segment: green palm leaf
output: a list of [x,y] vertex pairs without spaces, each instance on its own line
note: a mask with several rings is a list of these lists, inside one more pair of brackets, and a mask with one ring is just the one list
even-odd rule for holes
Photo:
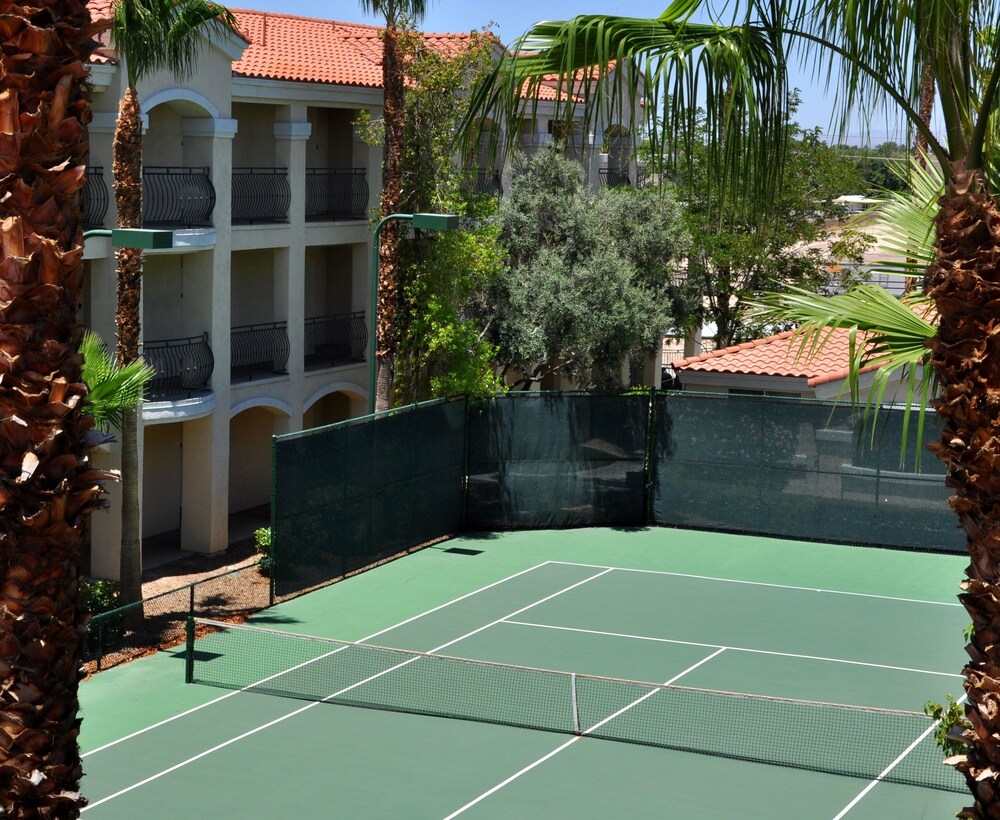
[[120,428],[122,420],[122,411],[136,406],[143,400],[147,386],[155,374],[155,370],[140,359],[121,367],[107,349],[97,334],[87,330],[81,343],[80,351],[84,359],[82,378],[90,390],[84,410],[94,417],[96,427],[106,431],[112,426]]

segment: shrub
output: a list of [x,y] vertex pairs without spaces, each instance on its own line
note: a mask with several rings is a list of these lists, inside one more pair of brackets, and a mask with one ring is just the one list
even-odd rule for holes
[[269,571],[273,561],[272,554],[272,532],[270,527],[263,527],[255,530],[254,535],[254,546],[255,550],[259,556],[259,565],[262,573],[266,575]]

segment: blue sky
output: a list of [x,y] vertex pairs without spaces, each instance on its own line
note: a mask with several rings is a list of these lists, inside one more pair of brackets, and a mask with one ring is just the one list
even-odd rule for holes
[[[428,0],[429,9],[421,26],[425,31],[446,32],[461,32],[483,27],[493,21],[493,31],[507,44],[540,19],[563,20],[578,14],[593,13],[617,14],[640,17],[656,17],[669,4],[669,0],[631,0],[624,2],[613,0],[549,0],[543,3],[526,0],[499,0],[495,3],[472,0]],[[363,14],[359,3],[351,0],[335,4],[318,0],[236,0],[229,5],[235,8],[246,8],[353,22],[378,24],[379,19]],[[797,119],[805,127],[819,127],[828,134],[832,100],[828,99],[821,85],[813,83],[806,74],[793,74],[793,84],[802,90],[802,102]],[[870,128],[872,145],[893,137],[885,123],[873,123]],[[849,141],[858,142],[861,129],[852,127]]]

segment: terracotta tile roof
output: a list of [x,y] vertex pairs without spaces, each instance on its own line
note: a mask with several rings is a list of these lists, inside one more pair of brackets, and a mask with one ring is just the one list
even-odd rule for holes
[[[846,378],[848,374],[849,348],[849,331],[835,330],[822,350],[812,358],[799,354],[799,340],[792,340],[793,330],[675,362],[674,368],[681,371],[723,373],[762,376],[780,376],[806,378],[809,388]],[[860,372],[867,372],[877,369],[877,365],[870,365]]]
[[[382,48],[381,27],[249,10],[233,9],[241,33],[250,44],[239,61],[233,62],[233,73],[238,76],[379,88],[382,84]],[[470,34],[431,33],[423,36],[430,47],[447,54],[456,54],[469,42]]]

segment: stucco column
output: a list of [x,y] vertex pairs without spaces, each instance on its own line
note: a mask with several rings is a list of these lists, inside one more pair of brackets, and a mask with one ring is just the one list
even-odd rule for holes
[[[306,118],[306,107],[302,104],[288,107],[286,114],[290,119],[274,123],[275,151],[278,164],[287,167],[291,199],[289,211],[289,246],[275,250],[274,259],[275,301],[284,305],[286,311],[289,352],[288,368],[290,383],[289,396],[301,397],[304,391],[305,262],[306,234],[305,210],[306,200],[306,164],[307,142],[311,134],[311,125]],[[297,400],[288,423],[289,432],[302,429],[302,406]]]

